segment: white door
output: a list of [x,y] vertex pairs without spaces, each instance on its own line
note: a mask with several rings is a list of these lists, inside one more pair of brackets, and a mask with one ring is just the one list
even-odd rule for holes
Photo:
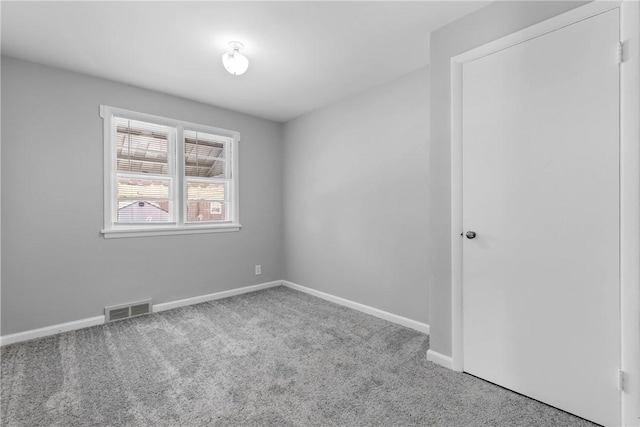
[[464,371],[598,423],[620,425],[620,394],[616,377],[620,365],[619,284],[619,70],[616,53],[619,36],[619,11],[615,9],[462,65],[463,230],[477,233],[474,239],[463,237],[463,355]]

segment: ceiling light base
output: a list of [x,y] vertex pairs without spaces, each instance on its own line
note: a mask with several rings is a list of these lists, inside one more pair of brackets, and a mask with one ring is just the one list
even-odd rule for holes
[[230,48],[234,51],[239,51],[243,49],[244,49],[244,44],[240,42],[236,41],[231,41],[228,43]]

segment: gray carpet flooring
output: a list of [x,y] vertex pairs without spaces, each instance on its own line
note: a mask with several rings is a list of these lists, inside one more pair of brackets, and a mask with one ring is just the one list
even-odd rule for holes
[[284,287],[280,287],[67,333],[1,348],[1,420],[3,426],[542,426],[588,426],[589,422],[465,374],[455,373],[425,360],[429,336]]

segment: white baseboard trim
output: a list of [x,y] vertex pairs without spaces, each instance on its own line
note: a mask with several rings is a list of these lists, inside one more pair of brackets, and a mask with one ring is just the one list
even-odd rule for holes
[[441,354],[430,349],[427,352],[427,360],[435,363],[446,368],[453,370],[453,361],[452,357]]
[[[11,334],[0,337],[0,346],[22,342],[66,332],[103,324],[105,323],[105,315],[93,317],[79,320],[45,327],[27,331]],[[248,286],[220,292],[153,305],[152,312],[159,312],[171,309],[224,298],[256,291],[282,285],[282,281],[273,281],[256,285]]]
[[[181,307],[257,291],[282,285],[312,295],[374,316],[424,333],[429,335],[429,325],[372,307],[329,294],[299,285],[291,282],[278,280],[210,294],[163,303],[153,305],[151,312],[155,313]],[[105,323],[105,315],[93,317],[45,327],[7,335],[0,337],[0,346],[22,342],[66,332],[103,324]],[[441,358],[451,358],[434,353]],[[435,362],[445,366],[446,364]]]
[[36,329],[18,333],[11,334],[0,337],[0,346],[3,346],[15,343],[22,342],[66,332],[103,324],[105,323],[105,315],[93,317],[79,320]]
[[282,285],[292,289],[300,291],[320,298],[337,304],[351,308],[382,319],[413,329],[429,335],[430,328],[428,324],[420,322],[359,303],[319,291],[291,282],[282,280]]
[[200,296],[173,301],[165,303],[155,304],[153,306],[153,313],[172,309],[220,299],[261,290],[282,285],[282,282],[278,280],[250,286],[228,290]]

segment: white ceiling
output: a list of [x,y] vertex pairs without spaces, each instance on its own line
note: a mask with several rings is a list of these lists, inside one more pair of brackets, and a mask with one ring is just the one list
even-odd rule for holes
[[[303,2],[203,2],[154,2],[12,2],[2,1],[2,54],[152,89],[278,121],[285,121],[356,93],[363,91],[429,64],[429,32],[486,5],[489,1],[408,1],[347,2],[329,1]],[[232,76],[222,68],[221,57],[232,39],[246,44],[243,52],[250,60],[249,70],[243,76]]]

